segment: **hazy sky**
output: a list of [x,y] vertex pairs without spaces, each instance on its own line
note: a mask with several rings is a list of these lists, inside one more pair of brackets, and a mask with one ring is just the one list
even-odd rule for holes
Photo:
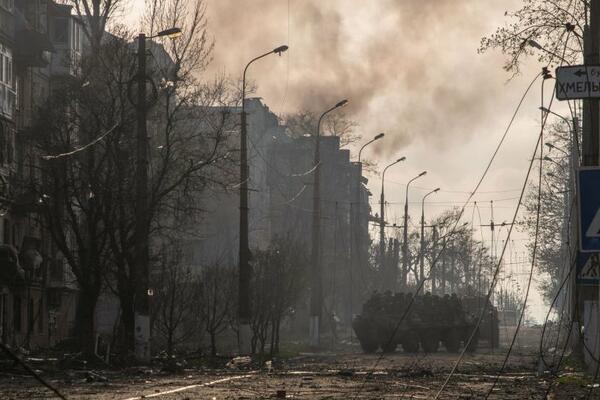
[[[401,223],[405,182],[424,169],[429,173],[411,186],[410,205],[414,224],[419,220],[421,195],[440,185],[442,192],[428,198],[427,213],[430,217],[453,205],[461,205],[480,177],[524,90],[541,67],[534,59],[522,69],[522,75],[512,79],[502,68],[504,57],[498,51],[477,54],[481,37],[493,32],[496,27],[507,22],[504,11],[517,9],[521,0],[236,0],[207,0],[209,29],[216,42],[214,57],[206,78],[220,72],[239,77],[244,66],[250,59],[281,44],[288,44],[291,48],[281,57],[269,57],[252,66],[249,75],[258,87],[257,94],[278,115],[302,109],[322,111],[341,99],[348,98],[350,102],[344,112],[359,123],[359,131],[366,140],[379,132],[385,132],[386,138],[365,150],[366,157],[378,163],[380,170],[392,160],[404,155],[408,161],[387,171],[386,180],[387,220]],[[489,200],[495,200],[495,222],[511,219],[519,192],[539,130],[540,84],[533,88],[476,199],[480,206],[483,224],[490,221]],[[368,177],[376,208],[381,184],[378,175]],[[526,235],[516,232],[514,252],[523,254]],[[531,307],[538,320],[545,311],[536,293]],[[139,12],[143,6],[143,0],[132,0],[133,10]],[[469,223],[474,211],[471,205],[464,214]],[[484,239],[490,241],[490,230],[483,230]],[[133,22],[136,12],[127,14]],[[505,229],[500,232],[501,239],[507,234]],[[475,213],[475,225],[480,223]]]

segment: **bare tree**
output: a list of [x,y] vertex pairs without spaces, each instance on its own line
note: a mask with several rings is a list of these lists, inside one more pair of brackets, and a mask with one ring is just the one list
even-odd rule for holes
[[[340,146],[344,147],[357,141],[362,137],[355,131],[358,126],[358,123],[350,119],[342,112],[331,114],[323,121],[321,127],[321,134],[328,136],[338,136],[340,139]],[[293,114],[287,115],[285,119],[285,123],[292,137],[300,137],[308,135],[315,135],[316,133],[319,114],[311,111],[304,110]]]
[[190,268],[183,265],[182,251],[178,243],[171,242],[163,246],[160,256],[160,269],[153,276],[153,286],[154,294],[152,298],[152,308],[153,312],[152,325],[153,331],[165,341],[167,355],[172,355],[175,346],[189,342],[193,338],[197,338],[200,326],[197,311],[199,304],[198,293],[199,289],[197,280]]
[[251,324],[253,329],[252,348],[253,353],[265,354],[265,349],[270,340],[270,354],[279,352],[281,322],[287,316],[291,315],[305,293],[303,289],[306,285],[307,277],[305,273],[307,264],[306,251],[299,243],[287,238],[277,238],[267,250],[255,252],[253,292],[253,319]]
[[504,14],[513,21],[499,28],[489,36],[482,38],[479,51],[483,52],[493,48],[499,48],[507,57],[504,69],[515,74],[519,73],[519,68],[524,57],[536,55],[540,61],[550,64],[560,62],[560,56],[571,62],[580,59],[583,51],[581,40],[586,19],[585,12],[586,8],[585,1],[559,0],[548,1],[542,0],[524,0],[521,8],[514,12],[508,12]]
[[216,357],[217,351],[217,336],[226,330],[235,311],[237,287],[236,284],[237,280],[234,268],[228,268],[218,264],[214,264],[203,268],[198,278],[198,289],[199,317],[203,328],[210,338],[211,355]]
[[[561,273],[568,270],[569,263],[566,249],[568,238],[564,236],[570,231],[566,227],[573,223],[573,216],[569,215],[568,194],[572,189],[569,185],[569,158],[559,150],[551,150],[550,157],[551,161],[546,160],[543,165],[544,171],[541,192],[541,210],[539,228],[539,237],[537,241],[536,260],[540,270],[546,273],[546,278],[541,281],[541,286],[546,300],[551,301],[555,294],[562,279]],[[524,206],[526,211],[524,222],[524,230],[534,237],[536,232],[537,200],[539,186],[537,182],[531,185],[526,195]],[[568,149],[570,145],[568,127],[563,123],[554,124],[549,130],[547,141],[558,149]],[[532,250],[533,240],[527,245]]]

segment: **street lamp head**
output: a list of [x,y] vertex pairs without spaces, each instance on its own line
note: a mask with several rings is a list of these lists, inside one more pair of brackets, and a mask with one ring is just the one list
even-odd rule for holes
[[527,42],[528,45],[537,49],[542,50],[543,50],[542,46],[534,40],[532,39],[528,39]]
[[289,47],[287,45],[283,45],[278,47],[273,50],[273,53],[277,54],[281,56],[281,52],[282,53],[288,50]]
[[380,133],[374,137],[374,140],[378,140],[384,137],[385,134],[384,133]]
[[335,105],[335,108],[337,108],[345,106],[348,102],[348,101],[349,100],[345,99],[339,102]]
[[543,107],[539,107],[540,110],[546,113],[550,113],[550,110],[548,108],[541,106]]
[[440,189],[439,187],[435,189],[434,188],[433,193],[436,193],[441,190]]
[[543,159],[543,160],[551,162],[554,162],[554,160],[548,156],[544,156]]
[[171,39],[176,38],[182,35],[182,30],[177,27],[173,27],[159,32],[154,36],[159,37],[166,37],[164,36],[171,38]]
[[401,162],[406,160],[406,157],[404,156],[398,159],[397,160],[396,162]]
[[544,143],[544,144],[551,149],[553,149],[556,147],[551,143],[548,142]]
[[418,175],[419,177],[423,176],[427,174],[427,171],[424,171],[422,172]]

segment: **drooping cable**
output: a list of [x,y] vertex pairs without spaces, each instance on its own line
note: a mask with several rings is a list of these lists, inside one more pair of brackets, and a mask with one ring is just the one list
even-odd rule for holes
[[[485,179],[511,128],[525,99],[535,82],[543,75],[539,72],[532,80],[522,95],[510,119],[508,124],[492,154],[489,161],[486,166],[473,191],[469,195],[467,199],[461,208],[452,228],[450,234],[454,234],[457,230],[459,222],[467,206],[475,195]],[[396,335],[402,323],[408,314],[415,301],[416,297],[422,289],[426,280],[431,277],[431,267],[429,273],[425,279],[421,279],[415,291],[399,320],[396,324],[388,341],[390,344]],[[433,265],[435,265],[440,256],[444,251],[447,244],[445,241],[442,247],[434,259]],[[365,386],[367,377],[366,376],[353,399],[360,395]],[[384,352],[376,360],[372,368],[374,370],[384,357]],[[537,147],[535,153],[537,153]]]

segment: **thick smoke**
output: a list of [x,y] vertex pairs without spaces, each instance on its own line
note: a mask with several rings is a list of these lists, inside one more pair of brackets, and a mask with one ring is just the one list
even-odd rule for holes
[[[276,113],[289,112],[299,109],[322,110],[344,97],[351,100],[347,113],[358,121],[365,135],[382,131],[388,133],[385,149],[386,155],[418,138],[424,140],[435,138],[436,146],[444,146],[452,141],[465,139],[485,129],[485,123],[499,106],[495,91],[506,90],[501,84],[507,77],[501,69],[501,54],[476,56],[480,37],[491,32],[502,20],[505,9],[515,8],[520,0],[506,1],[501,5],[479,0],[289,0],[289,53],[278,59],[263,60],[252,67],[249,74],[258,86],[258,93]],[[216,39],[215,61],[211,70],[239,76],[246,62],[255,56],[288,41],[288,0],[208,0],[209,26]]]

